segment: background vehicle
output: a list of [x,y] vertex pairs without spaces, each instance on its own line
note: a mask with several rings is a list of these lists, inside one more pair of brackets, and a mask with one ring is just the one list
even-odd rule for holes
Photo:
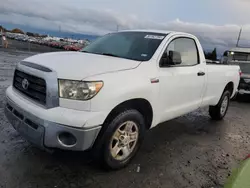
[[12,85],[6,91],[7,104],[5,110],[6,116],[15,128],[31,142],[45,148],[58,148],[68,150],[86,150],[92,148],[97,158],[108,168],[115,169],[124,167],[136,154],[143,140],[145,131],[156,126],[160,123],[185,114],[204,106],[210,106],[209,111],[211,118],[218,120],[224,119],[229,105],[230,99],[234,94],[239,82],[239,66],[213,65],[207,64],[199,40],[191,34],[175,32],[155,31],[137,31],[126,31],[108,34],[98,39],[78,52],[62,52],[42,54],[30,57],[19,63],[16,68]]
[[243,95],[249,95],[250,93],[250,48],[234,48],[230,50],[226,52],[225,52],[224,56],[222,60],[224,64],[226,64],[239,65],[242,73],[241,74],[240,81],[238,89],[238,97],[240,97]]

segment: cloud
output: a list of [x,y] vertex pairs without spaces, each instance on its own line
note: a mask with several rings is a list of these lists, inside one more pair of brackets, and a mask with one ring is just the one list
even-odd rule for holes
[[[108,9],[81,8],[76,6],[78,4],[68,3],[65,1],[53,0],[24,0],[20,1],[16,0],[9,0],[0,4],[0,22],[7,22],[15,24],[21,24],[33,27],[51,30],[58,30],[59,25],[63,31],[81,33],[96,34],[100,35],[112,31],[116,31],[117,25],[121,29],[153,29],[172,30],[189,32],[197,35],[206,49],[210,49],[217,47],[221,53],[226,49],[235,46],[238,34],[241,26],[230,24],[221,26],[202,23],[195,23],[185,22],[178,19],[167,22],[156,22],[138,17],[137,15],[120,13],[116,11]],[[247,35],[250,31],[250,25],[245,24],[243,27],[243,31],[241,41],[241,45],[250,45],[250,36]],[[240,4],[238,0],[229,0],[231,5],[242,6],[250,1],[242,0]]]

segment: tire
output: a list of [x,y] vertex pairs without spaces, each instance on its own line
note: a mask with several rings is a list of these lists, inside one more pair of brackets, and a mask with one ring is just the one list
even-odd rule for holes
[[[108,170],[117,170],[122,168],[129,164],[129,163],[136,154],[143,140],[145,132],[145,122],[143,117],[141,113],[136,110],[127,110],[123,112],[118,115],[112,120],[110,124],[106,125],[101,132],[97,139],[97,142],[94,149],[95,155],[104,168]],[[130,140],[130,138],[136,140],[134,141]],[[130,129],[131,127],[131,131],[125,131]]]
[[222,120],[225,116],[227,112],[229,105],[230,101],[230,97],[231,93],[230,92],[226,90],[222,95],[220,100],[216,106],[210,106],[209,109],[209,113],[212,119],[215,120]]
[[240,94],[236,93],[235,93],[233,97],[232,96],[231,101],[237,101],[238,95]]

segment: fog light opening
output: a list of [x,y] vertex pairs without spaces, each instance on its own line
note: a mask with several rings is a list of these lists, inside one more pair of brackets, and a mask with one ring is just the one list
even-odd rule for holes
[[58,140],[60,144],[66,147],[71,147],[75,146],[77,141],[76,137],[72,134],[68,132],[61,132],[63,133],[59,133],[58,138]]

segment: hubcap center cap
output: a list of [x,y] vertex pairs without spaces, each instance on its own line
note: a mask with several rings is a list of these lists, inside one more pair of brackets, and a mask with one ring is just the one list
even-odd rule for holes
[[126,159],[129,157],[134,150],[136,146],[138,140],[139,130],[138,125],[133,121],[126,121],[119,126],[113,134],[112,139],[110,142],[110,151],[113,158],[119,161]]
[[120,140],[123,145],[127,145],[129,143],[130,139],[130,137],[128,136],[121,135],[119,139],[120,139]]

